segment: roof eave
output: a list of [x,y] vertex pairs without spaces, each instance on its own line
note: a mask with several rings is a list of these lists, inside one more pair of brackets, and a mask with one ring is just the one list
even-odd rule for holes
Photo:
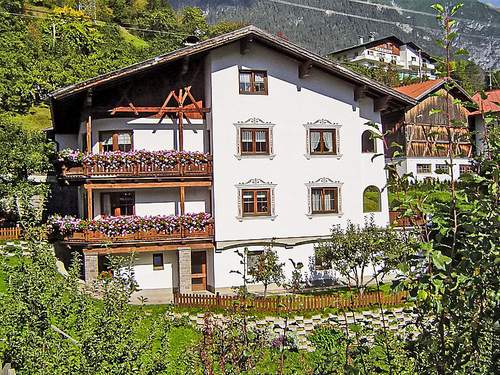
[[51,100],[60,100],[106,82],[120,79],[133,73],[146,70],[154,67],[159,64],[170,63],[187,56],[202,53],[237,41],[246,37],[253,37],[260,38],[262,42],[269,44],[285,53],[289,55],[293,55],[295,59],[302,60],[309,59],[313,65],[350,81],[355,84],[366,85],[375,93],[382,95],[389,95],[403,103],[410,105],[416,105],[415,99],[383,85],[377,82],[353,72],[346,68],[327,59],[305,49],[295,44],[263,31],[253,26],[248,26],[229,33],[204,41],[192,46],[185,47],[140,63],[134,64],[70,86],[57,90],[50,94]]

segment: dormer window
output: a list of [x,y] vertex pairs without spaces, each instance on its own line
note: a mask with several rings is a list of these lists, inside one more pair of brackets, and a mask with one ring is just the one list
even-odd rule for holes
[[239,70],[239,94],[262,95],[268,95],[268,84],[267,73],[266,71],[246,70]]

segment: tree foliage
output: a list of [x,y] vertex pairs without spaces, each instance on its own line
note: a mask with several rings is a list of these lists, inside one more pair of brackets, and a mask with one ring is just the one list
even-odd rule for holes
[[397,269],[398,265],[406,260],[410,255],[410,249],[405,239],[391,228],[380,228],[376,226],[372,218],[362,227],[349,222],[345,228],[338,226],[333,227],[330,238],[320,243],[316,250],[316,255],[322,263],[330,265],[342,277],[341,281],[350,287],[354,287],[362,291],[372,282],[379,281],[388,273]]
[[[55,260],[50,247],[43,244],[31,243],[27,253],[17,255],[19,262],[9,265],[5,263],[4,258],[0,259],[0,271],[9,275],[7,292],[0,296],[0,335],[3,339],[0,343],[0,361],[11,362],[19,374],[134,374],[157,374],[165,371],[167,364],[167,336],[170,324],[165,316],[148,317],[141,307],[135,307],[128,304],[133,288],[133,274],[124,261],[118,261],[114,266],[129,271],[117,273],[111,278],[102,279],[94,290],[85,290],[78,278],[81,265],[76,258],[67,278],[56,271]],[[101,296],[98,301],[91,296]]]
[[255,262],[248,271],[248,273],[252,278],[252,282],[262,283],[264,287],[264,298],[267,294],[267,288],[272,282],[279,286],[280,286],[284,279],[283,268],[285,263],[280,263],[277,253],[270,247],[268,247],[260,254],[256,258]]

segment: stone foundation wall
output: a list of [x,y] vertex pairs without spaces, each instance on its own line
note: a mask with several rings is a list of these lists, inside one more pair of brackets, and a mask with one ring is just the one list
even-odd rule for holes
[[[345,329],[346,319],[348,325],[355,323],[367,328],[376,329],[382,329],[384,324],[391,331],[401,331],[415,321],[416,316],[410,309],[404,308],[396,308],[389,310],[384,310],[382,315],[380,310],[353,312],[347,312],[346,316],[339,314],[314,315],[310,317],[296,316],[288,318],[286,322],[284,317],[272,316],[250,321],[248,326],[262,329],[266,329],[278,335],[282,334],[286,323],[288,332],[290,332],[296,337],[298,348],[302,350],[315,350],[307,338],[307,337],[314,329],[322,325],[329,325],[338,326],[339,329]],[[204,314],[200,314],[188,316],[193,325],[201,329],[204,323]],[[213,316],[216,319],[225,319],[224,315],[218,314]],[[181,315],[188,315],[187,313]]]

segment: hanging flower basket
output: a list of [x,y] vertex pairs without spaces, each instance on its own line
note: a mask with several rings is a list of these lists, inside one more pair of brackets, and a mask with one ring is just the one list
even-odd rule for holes
[[67,166],[78,166],[91,167],[95,166],[100,168],[111,169],[127,168],[138,164],[160,169],[173,168],[178,165],[201,165],[209,161],[209,154],[195,151],[159,151],[137,150],[126,152],[117,151],[100,153],[84,153],[83,151],[66,149],[58,153],[58,161]]
[[147,216],[130,216],[108,217],[90,220],[84,219],[80,219],[70,216],[52,215],[47,222],[51,235],[58,237],[67,237],[76,232],[88,231],[93,232],[100,233],[108,237],[117,237],[142,232],[154,232],[170,234],[180,231],[182,229],[188,232],[204,231],[213,221],[212,215],[205,213],[191,213],[179,216],[171,215]]

